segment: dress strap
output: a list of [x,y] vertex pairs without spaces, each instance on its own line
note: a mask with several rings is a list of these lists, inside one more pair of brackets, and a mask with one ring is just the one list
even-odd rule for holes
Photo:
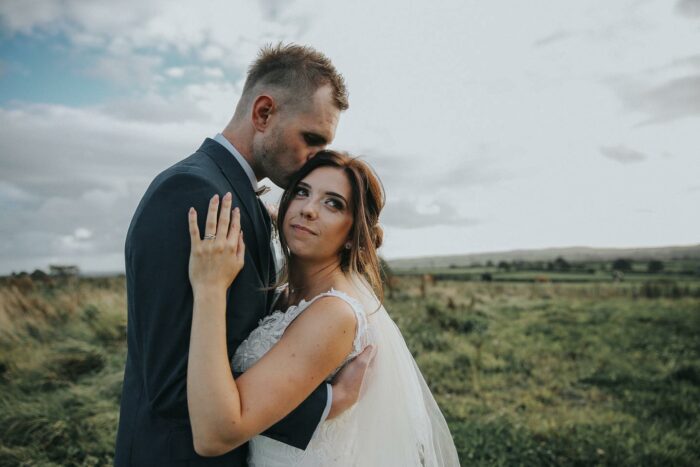
[[358,300],[344,292],[331,288],[329,291],[319,295],[319,297],[324,296],[334,296],[343,300],[350,305],[355,313],[357,322],[357,328],[353,344],[353,350],[349,356],[350,359],[358,354],[371,342],[368,333],[368,321],[362,305]]

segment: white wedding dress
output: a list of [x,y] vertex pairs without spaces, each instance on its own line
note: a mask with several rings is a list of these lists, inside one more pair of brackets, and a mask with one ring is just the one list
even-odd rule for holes
[[[303,300],[285,311],[278,310],[261,320],[259,325],[239,347],[232,360],[232,369],[237,372],[244,372],[275,345],[291,322],[320,297],[333,296],[346,301],[355,312],[357,323],[353,346],[343,365],[356,356],[370,343],[376,344],[377,353],[366,375],[358,403],[342,414],[320,424],[306,449],[302,450],[261,435],[252,438],[249,447],[249,467],[274,467],[301,466],[305,467],[348,466],[374,467],[439,466],[459,466],[456,450],[445,421],[408,349],[398,329],[382,306],[368,307],[368,296],[376,300],[373,293],[358,291],[358,299],[341,291],[332,289],[307,301]],[[358,281],[362,290],[367,291],[366,282]],[[342,366],[326,378],[329,382]],[[369,314],[364,311],[371,307]]]

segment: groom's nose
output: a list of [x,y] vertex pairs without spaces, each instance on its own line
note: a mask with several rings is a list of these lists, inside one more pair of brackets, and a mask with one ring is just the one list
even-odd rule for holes
[[317,152],[315,151],[310,151],[312,152],[303,153],[299,153],[296,158],[295,160],[296,164],[296,166],[295,170],[299,170],[307,162],[315,156]]
[[314,151],[306,154],[303,158],[301,162],[300,167],[302,166],[316,155],[316,152]]

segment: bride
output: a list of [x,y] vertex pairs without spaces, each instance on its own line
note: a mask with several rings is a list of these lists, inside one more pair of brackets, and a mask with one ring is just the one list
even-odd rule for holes
[[[189,211],[191,246],[189,274],[194,294],[194,305],[187,374],[187,396],[195,449],[202,456],[218,456],[250,440],[249,466],[459,466],[456,450],[445,421],[399,331],[383,307],[377,248],[382,244],[382,230],[377,221],[384,202],[381,183],[366,163],[341,153],[322,150],[296,173],[281,199],[277,223],[282,248],[286,258],[285,285],[279,287],[273,313],[264,318],[228,362],[225,331],[226,291],[243,267],[245,250],[238,209],[231,211],[231,194],[224,196],[217,221],[218,197],[211,198],[203,240],[200,236],[195,209]],[[330,379],[369,344],[378,350],[366,375],[357,405],[337,416],[331,415],[318,428],[304,451],[259,434],[297,407],[319,384]],[[232,372],[243,373],[235,379]]]

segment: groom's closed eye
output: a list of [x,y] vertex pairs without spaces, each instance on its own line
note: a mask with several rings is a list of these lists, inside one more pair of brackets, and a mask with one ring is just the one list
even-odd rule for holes
[[327,144],[327,140],[323,136],[313,133],[306,132],[303,135],[305,142],[310,146],[324,146]]

